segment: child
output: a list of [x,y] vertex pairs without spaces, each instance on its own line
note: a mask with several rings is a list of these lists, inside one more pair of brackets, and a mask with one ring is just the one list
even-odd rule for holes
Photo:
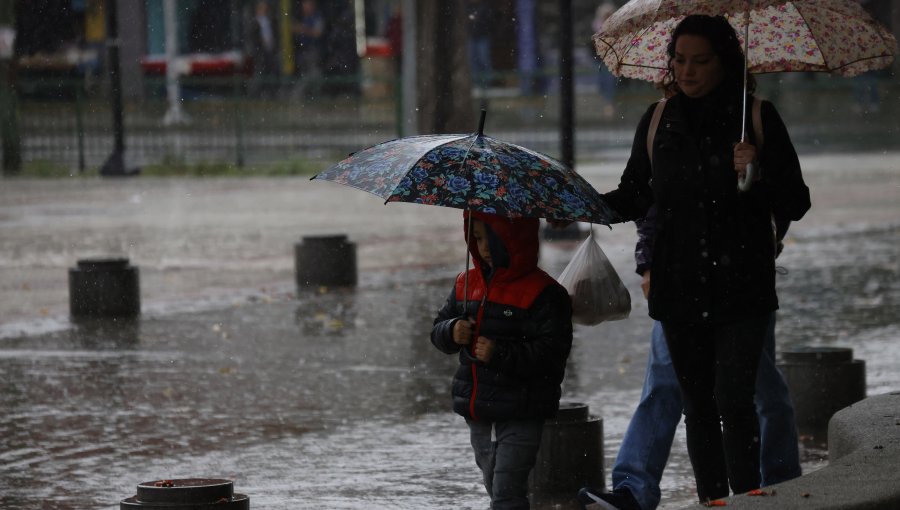
[[[535,218],[507,218],[487,213],[473,212],[471,243],[468,248],[474,260],[472,269],[458,276],[455,287],[434,321],[430,340],[441,351],[448,354],[458,353],[460,364],[453,379],[452,390],[453,410],[464,417],[469,425],[471,442],[493,509],[528,509],[528,476],[535,463],[545,418],[553,418],[558,409],[564,372],[572,341],[571,302],[566,290],[537,266],[539,242],[539,220]],[[468,210],[464,215],[464,233],[468,236]]]

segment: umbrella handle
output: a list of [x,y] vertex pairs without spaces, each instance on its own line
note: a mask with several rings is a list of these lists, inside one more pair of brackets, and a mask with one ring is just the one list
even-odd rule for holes
[[[743,51],[744,57],[743,84],[743,100],[741,133],[741,142],[746,142],[747,110],[747,103],[748,99],[747,95],[749,67],[749,42],[750,34],[749,30],[750,20],[749,4],[745,10],[744,43],[744,47]],[[752,184],[756,177],[756,167],[752,162],[746,165],[744,175],[738,175],[738,191],[745,192],[752,188]]]
[[738,176],[738,190],[742,192],[748,191],[752,186],[753,181],[756,179],[757,170],[755,165],[752,162],[746,165],[744,176]]

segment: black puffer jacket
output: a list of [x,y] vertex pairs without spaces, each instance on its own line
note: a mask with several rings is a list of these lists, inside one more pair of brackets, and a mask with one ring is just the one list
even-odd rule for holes
[[679,94],[668,100],[653,145],[654,154],[652,167],[647,152],[647,133],[655,103],[648,109],[637,128],[630,157],[617,189],[604,195],[608,202],[626,221],[643,219],[652,205],[656,204],[655,237],[651,266],[652,275],[649,299],[650,316],[661,321],[718,323],[766,314],[777,308],[774,262],[775,256],[771,220],[773,216],[784,221],[798,221],[810,207],[809,191],[803,180],[798,159],[785,126],[771,102],[762,102],[762,119],[765,142],[759,157],[763,177],[746,193],[738,193],[733,162],[733,144],[740,138],[741,110],[740,91],[718,90],[699,100]]
[[[474,213],[476,219],[482,219],[502,243],[496,243],[505,254],[491,252],[494,263],[507,259],[507,267],[496,267],[488,280],[484,275],[489,271],[474,247],[470,250],[474,262],[466,283],[464,273],[459,275],[455,287],[434,320],[430,341],[441,351],[449,354],[458,353],[460,364],[452,382],[453,409],[458,414],[479,420],[493,421],[520,418],[550,418],[557,413],[566,363],[572,342],[571,303],[566,290],[538,267],[538,220],[532,218],[512,219]],[[453,325],[465,316],[477,319],[475,329],[478,335],[494,340],[496,344],[493,356],[488,363],[482,363],[472,356],[468,347],[463,348],[452,340]],[[468,299],[462,298],[467,287]]]

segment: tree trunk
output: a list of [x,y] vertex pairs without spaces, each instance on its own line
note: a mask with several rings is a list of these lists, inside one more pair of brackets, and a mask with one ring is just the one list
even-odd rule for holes
[[466,16],[464,0],[435,0],[417,3],[416,16],[418,28],[417,32],[418,98],[418,129],[421,134],[444,133],[467,133],[476,131],[472,93],[471,71],[468,60]]

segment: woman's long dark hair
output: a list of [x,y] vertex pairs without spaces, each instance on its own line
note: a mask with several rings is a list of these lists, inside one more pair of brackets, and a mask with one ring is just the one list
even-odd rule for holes
[[[691,15],[684,18],[676,27],[673,32],[667,48],[668,62],[668,69],[662,83],[662,87],[668,96],[680,92],[674,76],[673,62],[675,55],[675,48],[677,40],[681,35],[689,34],[706,38],[719,58],[725,70],[723,82],[726,86],[739,88],[743,86],[744,56],[737,34],[726,18],[722,16]],[[755,78],[749,74],[747,84],[747,93],[754,93],[756,86]]]

